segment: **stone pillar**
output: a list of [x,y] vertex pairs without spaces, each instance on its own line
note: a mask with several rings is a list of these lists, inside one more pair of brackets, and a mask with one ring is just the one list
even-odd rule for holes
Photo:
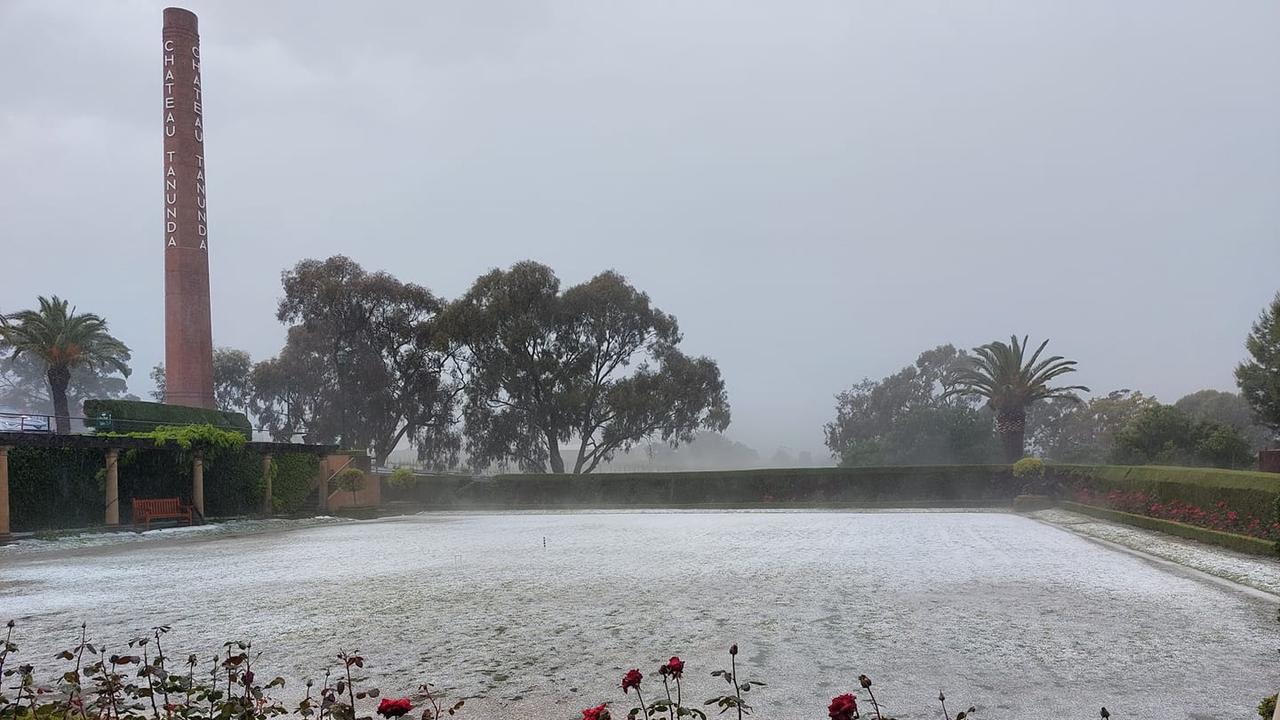
[[272,467],[272,456],[269,454],[264,454],[262,461],[262,469],[264,485],[264,491],[263,506],[262,510],[264,514],[270,516],[273,511],[273,492],[272,475],[271,471]]
[[7,537],[11,530],[10,517],[9,492],[8,452],[10,448],[6,446],[0,446],[0,539]]
[[204,500],[203,457],[202,452],[198,451],[194,454],[192,473],[192,503],[196,510],[200,521],[203,522],[204,516]]
[[118,458],[119,454],[119,449],[111,448],[106,451],[105,508],[104,524],[108,526],[119,526]]

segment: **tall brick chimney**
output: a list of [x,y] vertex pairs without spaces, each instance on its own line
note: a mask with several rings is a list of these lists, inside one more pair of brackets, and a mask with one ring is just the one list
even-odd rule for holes
[[207,217],[201,65],[197,16],[182,8],[166,8],[163,13],[163,98],[164,162],[165,358],[166,380],[165,403],[214,409]]

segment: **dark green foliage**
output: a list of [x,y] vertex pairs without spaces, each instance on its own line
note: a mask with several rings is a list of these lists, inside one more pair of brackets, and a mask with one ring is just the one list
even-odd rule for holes
[[1250,356],[1249,360],[1240,364],[1235,371],[1237,382],[1245,399],[1255,412],[1260,421],[1276,433],[1280,433],[1280,293],[1253,325],[1246,341],[1246,348]]
[[160,426],[195,425],[210,425],[217,428],[242,432],[246,438],[251,437],[252,427],[248,419],[243,413],[204,409],[140,401],[94,399],[85,401],[85,415],[90,418],[89,423],[98,432],[128,433],[133,432],[149,432]]
[[1174,407],[1184,412],[1194,421],[1213,421],[1237,429],[1249,443],[1253,453],[1268,446],[1273,434],[1271,430],[1258,422],[1257,416],[1241,394],[1207,389],[1188,394],[1174,403]]
[[967,356],[950,345],[943,345],[920,354],[915,363],[880,381],[864,380],[837,396],[837,418],[825,426],[826,444],[843,466],[911,465],[995,462],[999,456],[999,449],[992,432],[992,415],[967,399],[945,396],[947,379]]
[[1082,403],[1064,399],[1053,399],[1034,404],[1028,410],[1026,428],[1027,438],[1034,454],[1055,462],[1081,464],[1101,464],[1107,462],[1114,448],[1114,436],[1134,419],[1144,408],[1159,404],[1155,399],[1129,389],[1120,389]]
[[104,494],[102,482],[106,457],[99,451],[14,447],[9,453],[11,523],[14,531],[25,531],[84,526],[102,523],[104,514]]
[[204,474],[206,514],[211,517],[222,517],[257,514],[262,506],[261,499],[265,490],[261,456],[255,453],[240,451],[218,452],[211,457],[206,454]]
[[274,512],[287,513],[296,513],[303,509],[307,500],[311,493],[311,483],[319,471],[320,459],[316,455],[295,453],[274,456],[271,468],[273,497],[272,502]]
[[1123,428],[1114,435],[1113,462],[1120,464],[1202,465],[1227,468],[1242,468],[1252,466],[1254,458],[1249,442],[1236,428],[1213,421],[1194,421],[1185,413],[1173,406],[1155,404],[1144,408]]
[[[12,527],[17,531],[96,526],[104,521],[104,501],[105,453],[100,450],[73,450],[15,447],[10,452],[10,496]],[[123,523],[129,523],[132,498],[178,497],[190,503],[192,463],[191,453],[171,445],[165,448],[127,450],[120,453],[118,467],[120,518]],[[240,448],[206,451],[204,460],[205,512],[210,518],[254,513],[259,509],[264,488],[261,473],[261,455]]]
[[1279,695],[1272,695],[1264,698],[1259,704],[1257,710],[1258,715],[1266,720],[1271,720],[1274,716]]
[[454,464],[460,442],[453,426],[459,393],[454,360],[447,343],[437,341],[433,324],[443,304],[427,288],[399,281],[386,272],[368,272],[348,257],[336,256],[323,260],[304,259],[282,276],[284,295],[277,308],[277,319],[290,324],[286,344],[278,356],[256,364],[252,376],[253,408],[259,420],[280,442],[301,434],[310,442],[338,442],[343,448],[369,450],[381,465],[400,442],[407,439],[424,458],[445,465]]
[[774,469],[708,472],[638,473],[602,473],[586,475],[529,474],[478,478],[458,476],[420,477],[412,496],[430,506],[535,507],[647,507],[700,506],[723,507],[784,504],[803,505],[857,505],[954,506],[1008,503],[1019,489],[1007,466],[999,465]]
[[[705,357],[689,357],[678,350],[681,337],[676,319],[651,305],[650,298],[613,270],[604,272],[586,282],[563,290],[552,268],[528,260],[484,275],[442,315],[441,335],[462,347],[466,366],[466,436],[468,453],[476,466],[511,462],[529,471],[588,473],[615,455],[649,439],[677,445],[689,442],[700,429],[722,430],[729,424],[730,413],[723,381],[715,361]],[[571,457],[562,457],[561,444],[577,443]]]

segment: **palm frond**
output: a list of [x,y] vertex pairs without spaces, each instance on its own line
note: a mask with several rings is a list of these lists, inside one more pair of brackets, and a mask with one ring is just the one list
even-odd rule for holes
[[943,397],[972,396],[985,398],[996,410],[1022,408],[1034,401],[1052,398],[1075,398],[1074,391],[1089,391],[1087,387],[1081,385],[1050,387],[1049,383],[1059,376],[1076,371],[1076,362],[1057,355],[1041,359],[1049,341],[1042,341],[1027,359],[1029,336],[1011,335],[1008,343],[997,341],[975,348],[969,361],[950,375]]

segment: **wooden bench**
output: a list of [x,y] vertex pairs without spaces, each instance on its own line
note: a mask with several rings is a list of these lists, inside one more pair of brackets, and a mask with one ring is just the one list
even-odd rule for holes
[[152,520],[169,519],[185,519],[189,526],[193,521],[193,510],[191,506],[183,504],[180,499],[176,498],[133,498],[132,503],[132,515],[133,523],[135,530],[141,523],[145,529],[149,529],[149,525]]

